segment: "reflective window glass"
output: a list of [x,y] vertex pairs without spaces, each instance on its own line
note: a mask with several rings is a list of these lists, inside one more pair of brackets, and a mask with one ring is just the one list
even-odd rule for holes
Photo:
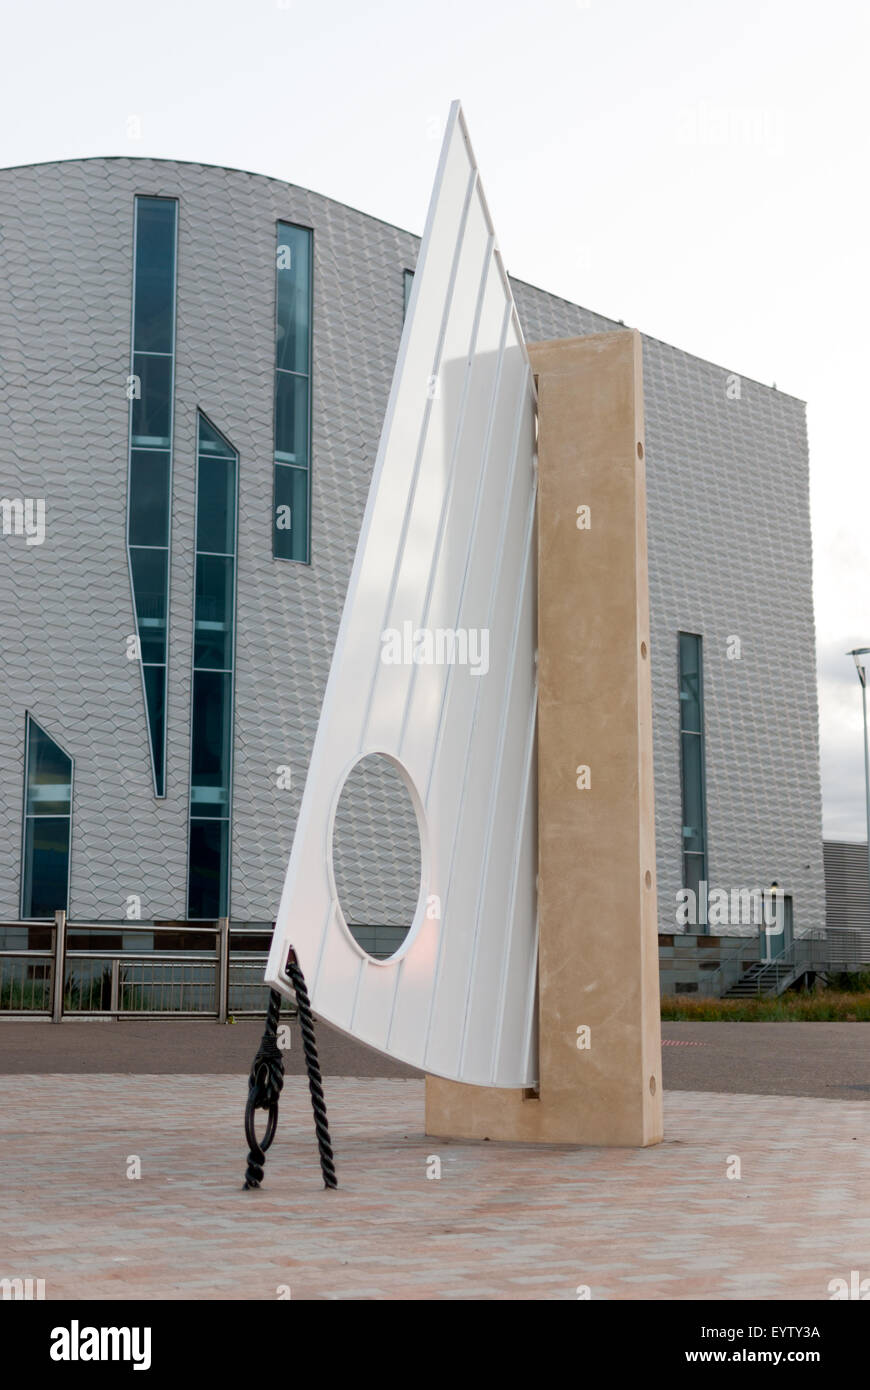
[[131,453],[130,471],[129,520],[129,545],[168,547],[169,531],[169,494],[170,460],[168,451],[133,449]]
[[698,634],[680,633],[678,650],[681,744],[682,843],[684,886],[696,888],[697,883],[707,878],[705,759],[703,701],[702,640]]
[[199,668],[231,669],[233,662],[233,636],[234,560],[228,556],[198,555],[196,563],[195,630],[194,666]]
[[312,235],[309,229],[279,221],[277,228],[276,265],[276,333],[274,427],[274,506],[272,547],[275,558],[309,562],[309,522],[310,486],[307,478],[292,478],[290,464],[299,470],[310,468],[310,450],[312,290]]
[[276,261],[277,280],[276,287],[276,368],[293,372],[307,374],[309,369],[311,278],[310,274],[311,232],[307,229],[279,222]]
[[31,719],[29,723],[27,746],[28,752],[26,815],[70,815],[72,764],[70,757]]
[[172,357],[152,356],[136,353],[133,360],[133,371],[138,380],[138,398],[134,395],[132,402],[132,415],[131,438],[133,445],[143,445],[155,448],[169,448],[171,443],[171,411]]
[[275,467],[274,526],[274,554],[280,558],[304,561],[308,559],[309,494],[309,474],[306,470],[280,465]]
[[173,333],[175,270],[175,239],[176,203],[174,199],[137,198],[134,316],[134,344],[137,351],[161,352],[170,353],[173,348]]
[[235,458],[227,459],[200,454],[198,466],[197,509],[196,518],[196,550],[220,554],[231,554],[235,551],[236,469]]
[[164,773],[166,669],[165,665],[148,665],[143,667],[143,675],[148,723],[155,777],[158,787],[164,786]]
[[280,372],[276,376],[275,431],[275,462],[291,463],[306,467],[308,460],[308,379]]
[[50,917],[57,911],[67,909],[72,798],[72,759],[28,714],[25,731],[25,782],[21,900],[22,918]]
[[127,533],[135,615],[142,659],[145,704],[156,796],[165,795],[166,626],[168,603],[172,454],[177,199],[137,196],[134,201],[133,321],[131,351],[130,444]]
[[199,454],[217,455],[233,460],[237,457],[236,452],[228,442],[201,412],[198,416],[198,450]]
[[131,546],[130,557],[142,662],[146,664],[166,664],[166,629],[168,552],[164,549],[144,549]]
[[200,411],[198,418],[195,593],[189,827],[188,916],[199,919],[226,915],[229,901],[231,786],[233,724],[233,688],[236,544],[235,521],[239,455]]
[[188,896],[188,916],[193,919],[214,919],[227,915],[227,896],[226,865],[228,861],[228,847],[229,827],[227,821],[195,819],[190,821],[190,858]]
[[37,816],[26,819],[24,865],[24,902],[23,917],[52,917],[57,910],[66,910],[68,898],[70,819],[66,817],[48,817]]
[[194,677],[191,771],[191,814],[202,816],[224,816],[228,814],[231,741],[231,679],[230,674],[196,670]]

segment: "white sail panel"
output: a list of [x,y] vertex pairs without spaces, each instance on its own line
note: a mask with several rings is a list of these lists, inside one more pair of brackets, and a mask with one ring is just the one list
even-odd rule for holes
[[[450,113],[367,504],[304,793],[266,975],[268,983],[290,994],[285,965],[290,945],[296,949],[317,1015],[386,1053],[438,1075],[479,1085],[528,1086],[537,1082],[535,987],[537,962],[535,756],[536,671],[535,394],[530,365],[459,103]],[[416,912],[405,942],[389,960],[374,960],[356,943],[343,916],[332,865],[332,837],[338,801],[348,775],[361,759],[375,753],[390,757],[410,790],[420,833],[422,872]],[[386,632],[399,634],[406,660],[384,661]]]

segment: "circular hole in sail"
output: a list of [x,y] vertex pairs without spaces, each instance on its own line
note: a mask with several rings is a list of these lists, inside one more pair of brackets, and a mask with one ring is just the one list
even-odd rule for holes
[[422,861],[418,822],[410,792],[397,766],[383,754],[369,754],[354,765],[340,793],[333,833],[333,870],[339,902],[348,927],[359,947],[376,960],[388,959],[401,948],[413,923],[421,888]]

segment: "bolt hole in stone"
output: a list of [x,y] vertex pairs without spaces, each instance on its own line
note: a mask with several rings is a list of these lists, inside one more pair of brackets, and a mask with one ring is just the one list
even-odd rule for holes
[[640,648],[642,659],[646,659],[647,655],[647,646],[645,642],[642,642]]
[[652,882],[651,871],[647,870],[644,877],[645,884],[647,888],[651,888]]
[[649,1082],[649,1089],[651,1095],[655,1095],[656,1091],[656,1084],[655,1077],[651,1075]]
[[637,455],[640,460],[642,460],[644,456],[644,450],[643,445],[639,440],[637,446]]
[[420,893],[422,860],[418,823],[410,792],[397,766],[382,754],[369,754],[353,767],[340,794],[333,835],[333,869],[339,902],[350,931],[359,946],[374,959],[388,959],[401,947],[413,922]]

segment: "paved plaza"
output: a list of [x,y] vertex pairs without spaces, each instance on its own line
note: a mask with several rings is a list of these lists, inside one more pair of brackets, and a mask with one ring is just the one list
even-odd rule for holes
[[[285,1085],[279,1129],[260,1192],[243,1192],[245,1076],[237,1074],[90,1073],[0,1076],[0,1276],[44,1278],[46,1298],[145,1299],[575,1299],[588,1288],[591,1299],[828,1299],[830,1279],[870,1274],[870,1108],[865,1101],[674,1090],[665,1094],[666,1142],[648,1150],[569,1149],[438,1141],[423,1136],[423,1082],[415,1077],[327,1077],[326,1089],[340,1188],[326,1193],[321,1186],[306,1080],[291,1074]],[[702,1053],[702,1046],[667,1047],[664,1054]],[[98,1029],[108,1040],[121,1026]],[[54,1029],[61,1042],[75,1029]],[[139,1158],[142,1177],[129,1177]]]

